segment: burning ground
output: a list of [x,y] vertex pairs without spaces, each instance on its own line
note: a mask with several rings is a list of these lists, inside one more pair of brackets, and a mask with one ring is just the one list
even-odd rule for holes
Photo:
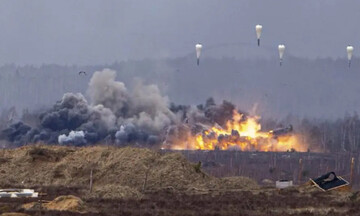
[[131,92],[124,83],[115,80],[116,72],[109,69],[95,72],[89,83],[86,97],[79,93],[67,93],[50,109],[38,115],[38,123],[32,126],[24,120],[10,125],[1,132],[1,138],[9,142],[11,146],[20,146],[32,143],[65,144],[81,146],[99,143],[115,144],[119,146],[139,146],[170,149],[231,149],[269,151],[284,151],[292,149],[299,151],[306,151],[307,146],[299,141],[298,136],[294,133],[285,133],[278,136],[262,130],[259,121],[261,117],[254,115],[249,115],[241,111],[232,103],[225,101],[217,105],[214,100],[208,99],[205,104],[194,106],[177,105],[170,103],[168,98],[162,95],[156,85],[147,85],[141,82],[137,83]]

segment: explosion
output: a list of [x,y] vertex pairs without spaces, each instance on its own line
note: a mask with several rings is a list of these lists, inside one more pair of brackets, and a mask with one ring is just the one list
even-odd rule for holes
[[305,151],[304,146],[299,144],[297,136],[289,133],[293,127],[278,129],[268,132],[263,132],[259,122],[260,116],[251,116],[239,111],[234,104],[224,100],[221,104],[217,104],[211,97],[203,104],[193,106],[169,104],[168,97],[162,95],[157,85],[149,85],[139,81],[131,90],[122,82],[116,80],[116,71],[105,69],[94,73],[90,80],[87,92],[87,97],[80,93],[67,93],[50,108],[37,116],[36,125],[21,120],[0,131],[0,139],[6,140],[12,146],[20,146],[38,142],[50,144],[71,145],[79,146],[104,143],[122,146],[133,146],[172,149],[211,150],[218,149],[222,150],[233,149],[239,149],[243,151],[285,151],[293,149],[297,151]]
[[297,135],[295,134],[286,133],[279,136],[274,135],[273,131],[267,132],[261,131],[261,125],[259,122],[260,116],[246,117],[234,109],[232,118],[226,122],[226,125],[223,129],[220,125],[216,125],[197,134],[188,138],[186,145],[173,145],[171,149],[182,149],[205,150],[213,150],[218,149],[222,150],[237,149],[244,151],[287,151],[291,150],[302,151],[306,151],[305,145],[300,143]]

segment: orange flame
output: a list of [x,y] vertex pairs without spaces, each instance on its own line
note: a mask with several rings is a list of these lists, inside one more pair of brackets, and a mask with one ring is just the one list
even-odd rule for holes
[[225,129],[217,125],[194,136],[189,136],[186,141],[181,144],[173,145],[171,149],[182,149],[205,150],[210,150],[219,149],[223,150],[232,149],[238,149],[244,151],[287,151],[291,150],[302,151],[306,151],[306,146],[301,143],[299,138],[295,134],[280,136],[275,138],[270,134],[266,132],[262,132],[260,123],[258,122],[260,118],[259,116],[248,117],[244,120],[244,116],[236,111],[234,111],[232,119],[227,122]]

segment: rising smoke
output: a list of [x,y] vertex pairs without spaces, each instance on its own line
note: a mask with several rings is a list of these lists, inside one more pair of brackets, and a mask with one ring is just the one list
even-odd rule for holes
[[[9,126],[1,132],[1,137],[16,146],[39,142],[54,144],[62,144],[83,145],[101,143],[109,143],[122,145],[160,146],[164,147],[174,145],[174,143],[185,142],[190,137],[206,129],[214,126],[225,127],[226,122],[232,118],[235,106],[229,102],[225,101],[221,104],[217,105],[213,99],[208,99],[205,104],[194,106],[189,106],[170,104],[168,98],[162,95],[156,85],[146,85],[139,80],[131,92],[122,82],[115,80],[116,72],[109,69],[95,72],[90,80],[87,92],[90,102],[80,93],[67,93],[50,109],[39,115],[39,124],[35,127],[31,127],[25,123],[20,121]],[[238,137],[235,131],[231,136]],[[225,136],[219,139],[227,139]],[[212,133],[206,136],[213,136]]]
[[58,138],[58,143],[61,144],[73,144],[77,145],[86,144],[85,135],[83,131],[71,131],[68,136],[64,134],[60,135]]

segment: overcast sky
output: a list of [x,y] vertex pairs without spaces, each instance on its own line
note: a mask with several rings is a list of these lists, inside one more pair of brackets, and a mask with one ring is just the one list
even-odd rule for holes
[[360,45],[360,28],[357,23],[360,18],[360,1],[356,0],[341,1],[337,0],[304,0],[300,1],[278,0],[267,1],[245,0],[130,0],[61,0],[56,1],[40,0],[1,0],[0,5],[0,63],[33,64],[51,63],[88,65],[108,63],[121,60],[151,58],[172,58],[187,55],[194,51],[194,44],[201,41],[205,47],[213,47],[207,54],[213,57],[232,56],[240,58],[249,58],[258,57],[253,53],[246,51],[256,42],[254,26],[260,22],[263,26],[263,33],[262,44],[268,53],[277,54],[276,46],[280,43],[285,43],[288,55],[307,58],[328,57],[337,58],[346,56],[345,48],[347,44],[353,44],[355,48],[355,56]]

